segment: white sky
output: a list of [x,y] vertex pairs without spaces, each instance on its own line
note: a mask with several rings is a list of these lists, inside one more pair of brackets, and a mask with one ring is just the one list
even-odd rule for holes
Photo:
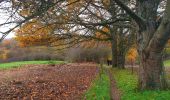
[[[13,12],[9,12],[9,11],[13,11],[9,9],[8,11],[6,10],[0,9],[0,24],[4,24],[2,23],[8,22],[14,19],[10,19],[9,15],[10,17],[12,13],[13,15]],[[8,30],[14,26],[14,23],[13,25],[11,24],[7,24],[9,25],[0,26],[0,32],[4,32],[8,31]],[[10,3],[3,3],[0,7],[3,8],[3,6],[6,7],[10,7]],[[6,38],[11,38],[15,36],[13,32],[12,32],[9,34],[8,35]],[[3,35],[0,33],[0,37],[1,36]]]
[[[11,26],[12,28],[12,25],[7,26],[1,27],[0,28],[0,32],[4,32],[10,29]],[[15,36],[14,33],[15,32],[12,32],[9,34],[8,35],[6,38],[11,38]],[[5,22],[6,20],[5,19],[1,17],[1,14],[0,17],[0,24]],[[1,33],[0,37],[2,35]]]

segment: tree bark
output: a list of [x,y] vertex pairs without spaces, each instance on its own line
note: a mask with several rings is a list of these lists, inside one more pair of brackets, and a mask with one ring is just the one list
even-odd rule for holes
[[152,51],[154,52],[139,52],[140,59],[139,76],[139,83],[138,85],[139,89],[143,90],[146,89],[166,89],[168,86],[166,80],[164,68],[162,58],[162,52]]
[[[117,49],[118,53],[118,61],[117,62],[118,68],[123,69],[125,68],[125,59],[126,49],[127,49],[130,44],[129,45],[126,40],[127,37],[123,34],[127,34],[123,32],[123,28],[119,28],[118,37],[117,35],[118,41],[117,45],[118,43],[118,51]],[[128,45],[127,47],[127,43]]]
[[112,38],[111,43],[112,47],[111,45],[112,53],[112,67],[117,67],[118,65],[117,64],[118,58],[117,45],[117,40],[113,39]]
[[161,1],[159,0],[137,0],[136,4],[137,8],[136,13],[137,11],[137,14],[135,13],[120,0],[113,0],[123,9],[135,20],[139,27],[139,31],[137,35],[137,43],[138,47],[137,47],[140,59],[139,76],[139,89],[143,90],[146,89],[164,89],[168,88],[168,86],[166,80],[165,74],[162,57],[162,52],[165,45],[169,38],[170,34],[170,0],[167,0],[166,5],[166,7],[164,15],[160,25],[157,22],[157,13],[158,7]]
[[118,59],[117,64],[118,68],[123,69],[125,68],[125,56],[124,52],[119,51]]
[[[168,88],[168,83],[167,85],[166,77],[163,64],[163,58],[162,53],[166,43],[168,39],[168,37],[166,37],[162,38],[162,35],[166,32],[161,24],[160,28],[155,31],[155,23],[149,21],[146,27],[148,28],[144,31],[143,31],[137,35],[138,51],[140,61],[139,72],[139,81],[138,85],[139,89],[143,90],[146,89],[164,89]],[[140,38],[142,37],[143,39]],[[159,36],[158,34],[159,32]]]
[[123,37],[122,39],[117,42],[119,42],[118,47],[117,53],[118,51],[117,60],[117,67],[121,69],[124,69],[125,67],[125,60],[126,46],[124,42],[123,44],[124,39],[123,41]]

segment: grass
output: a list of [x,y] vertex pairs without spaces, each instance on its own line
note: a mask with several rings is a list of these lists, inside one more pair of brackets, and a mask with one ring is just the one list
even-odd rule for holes
[[164,49],[166,50],[164,52],[169,55],[170,53],[170,48],[169,47]]
[[165,62],[164,60],[164,66],[169,67],[170,67],[170,60],[166,60]]
[[147,90],[139,92],[136,88],[137,88],[137,75],[133,74],[133,76],[130,71],[126,69],[125,70],[113,69],[113,73],[116,81],[117,83],[118,88],[121,90],[122,94],[121,99],[124,100],[170,100],[170,91],[158,91],[160,90],[147,91]]
[[91,87],[85,94],[85,96],[86,100],[110,100],[110,80],[108,75],[104,72],[100,74],[96,79],[96,81],[95,79]]
[[15,68],[19,67],[23,65],[30,64],[59,64],[64,62],[62,61],[22,61],[18,62],[14,62],[6,63],[1,63],[0,65],[0,69],[4,69]]

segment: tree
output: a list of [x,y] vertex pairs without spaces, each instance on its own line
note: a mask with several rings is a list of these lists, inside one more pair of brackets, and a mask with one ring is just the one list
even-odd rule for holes
[[53,42],[54,42],[55,36],[54,37],[51,33],[53,32],[53,27],[52,25],[48,25],[48,26],[42,24],[40,21],[36,20],[33,20],[31,21],[27,23],[26,23],[19,28],[19,29],[15,31],[16,36],[15,38],[18,42],[19,40],[19,45],[22,47],[36,45],[44,45],[48,46],[49,45]]
[[[114,2],[109,0],[103,0],[105,1],[91,2],[89,6],[87,6],[87,10],[85,10],[85,14],[80,14],[83,16],[88,16],[86,17],[80,17],[76,18],[79,20],[75,23],[81,24],[80,25],[85,27],[85,28],[89,29],[91,33],[89,34],[93,34],[92,32],[96,33],[94,32],[98,31],[101,35],[104,35],[109,38],[108,39],[107,41],[111,42],[112,54],[112,66],[115,67],[124,68],[125,60],[125,54],[128,48],[132,43],[131,42],[127,42],[128,39],[127,38],[131,37],[132,34],[128,31],[120,31],[118,30],[123,30],[124,27],[131,22],[127,15],[122,11],[120,11],[120,8],[115,6]],[[101,30],[103,27],[107,28],[109,31],[106,32],[106,31]],[[101,5],[100,7],[96,5]],[[92,7],[94,9],[89,9]],[[87,19],[92,19],[90,20],[85,20]],[[132,37],[131,39],[133,40]],[[100,40],[99,38],[98,41]],[[94,38],[93,36],[92,38]],[[101,29],[100,28],[101,26]]]
[[[112,5],[110,11],[114,13],[108,14],[106,10],[101,10],[104,6],[101,4],[102,0],[97,5],[98,1],[92,0],[81,3],[81,9],[76,7],[71,10],[78,13],[72,14],[68,11],[67,6],[82,0],[76,0],[70,3],[64,0],[55,1],[49,0],[30,0],[30,6],[28,6],[26,2],[17,0],[12,0],[17,2],[17,7],[14,8],[20,7],[19,11],[23,9],[28,9],[31,13],[27,16],[22,16],[24,20],[19,21],[15,27],[6,32],[7,33],[19,26],[29,21],[34,18],[37,19],[41,19],[42,23],[49,24],[53,23],[63,26],[55,29],[61,33],[56,35],[65,35],[73,37],[74,41],[70,40],[69,43],[78,43],[84,37],[92,37],[96,31],[101,30],[103,26],[107,27],[107,26],[111,27],[111,33],[117,30],[122,27],[122,28],[129,27],[129,23],[126,23],[128,17],[117,17],[114,19],[115,16],[110,16],[121,11],[115,12],[115,7],[121,8],[124,11],[135,21],[138,26],[137,41],[136,39],[137,45],[137,49],[139,54],[140,62],[139,88],[142,90],[145,89],[163,89],[167,88],[167,84],[165,76],[162,58],[162,52],[169,37],[170,27],[170,0],[167,0],[166,4],[166,8],[164,13],[163,18],[157,19],[158,13],[157,13],[161,0],[123,0],[125,1],[119,0],[111,0],[110,5]],[[105,32],[101,32],[109,36],[111,36]],[[122,24],[116,23],[117,22],[123,22]],[[114,29],[116,25],[119,28]],[[68,19],[63,21],[62,18]],[[112,38],[115,39],[114,35],[112,35]],[[88,10],[93,8],[96,10]],[[105,21],[101,19],[106,18]],[[83,34],[78,35],[79,32]],[[130,7],[126,6],[130,4]],[[96,17],[93,16],[94,13]],[[114,43],[118,44],[115,41]],[[135,7],[131,9],[131,7]],[[58,13],[51,13],[56,12]],[[80,30],[81,28],[81,31],[77,31]],[[76,33],[76,37],[73,36],[75,36]]]
[[116,3],[118,5],[123,9],[127,12],[126,13],[130,15],[136,22],[139,27],[139,31],[137,35],[137,47],[140,60],[139,75],[139,87],[141,90],[146,89],[165,89],[168,87],[165,75],[162,58],[162,52],[168,39],[170,35],[169,33],[170,31],[170,20],[169,22],[170,16],[170,0],[167,0],[165,12],[163,16],[163,18],[159,26],[157,19],[157,11],[161,2],[160,0],[136,0],[136,4],[137,8],[136,9],[136,13],[135,13],[121,1],[119,0],[114,0]]
[[[18,37],[17,40],[22,41],[21,45],[29,45],[29,43],[36,44],[40,45],[41,44],[51,45],[52,44],[56,46],[69,44],[71,46],[80,42],[93,39],[99,41],[109,41],[113,44],[111,45],[112,49],[112,57],[113,67],[117,67],[124,68],[125,60],[125,53],[130,45],[128,41],[127,43],[127,38],[129,38],[129,32],[119,31],[119,26],[123,30],[125,23],[125,27],[130,21],[128,17],[125,12],[121,11],[119,7],[115,6],[114,2],[109,0],[99,1],[94,1],[72,0],[68,1],[70,2],[60,1],[56,2],[56,1],[35,0],[31,0],[28,2],[14,0],[12,3],[17,12],[24,20],[19,22],[22,23],[17,25],[21,26],[17,32]],[[108,38],[101,39],[94,34],[98,32]],[[48,30],[49,26],[53,26],[52,31],[48,32],[43,37],[44,33],[43,31]],[[108,28],[109,31],[104,31],[103,28]],[[55,6],[59,4],[61,5],[61,7]],[[60,43],[64,41],[66,43]],[[71,47],[69,46],[63,46],[66,47]],[[51,42],[51,38],[53,38],[52,40]],[[54,41],[55,39],[55,43],[53,43]],[[36,6],[33,8],[31,7]],[[31,32],[29,31],[34,30]],[[62,41],[57,41],[60,40]]]

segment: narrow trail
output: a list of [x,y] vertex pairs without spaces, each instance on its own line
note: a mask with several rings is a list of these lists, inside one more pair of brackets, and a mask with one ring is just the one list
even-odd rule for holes
[[107,71],[109,75],[110,81],[110,88],[111,86],[110,92],[111,100],[121,100],[121,94],[116,85],[116,82],[113,76],[113,74],[111,70],[112,69],[108,69],[108,71]]

